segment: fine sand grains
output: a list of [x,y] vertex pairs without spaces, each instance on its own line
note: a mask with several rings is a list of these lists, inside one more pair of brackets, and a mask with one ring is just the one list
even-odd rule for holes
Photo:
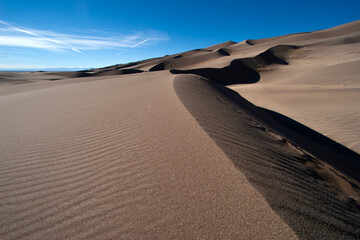
[[234,166],[191,116],[175,94],[172,81],[173,75],[167,72],[156,72],[117,77],[101,77],[79,81],[75,79],[46,83],[36,83],[8,86],[8,94],[0,95],[0,167],[0,239],[193,239],[197,238],[210,239],[296,239],[292,231],[272,210],[265,200]]

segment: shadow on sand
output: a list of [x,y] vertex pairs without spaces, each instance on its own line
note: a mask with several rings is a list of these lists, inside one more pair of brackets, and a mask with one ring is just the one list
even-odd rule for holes
[[201,80],[201,77],[194,75],[178,75],[174,81],[174,88],[179,98],[200,125],[251,183],[266,199],[272,208],[297,234],[302,239],[360,239],[360,209],[358,203],[348,196],[344,196],[335,191],[315,172],[306,165],[310,162],[317,161],[310,156],[297,150],[285,141],[270,134],[266,129],[295,137],[288,141],[299,142],[299,146],[311,147],[311,153],[316,152],[327,158],[323,159],[332,163],[339,160],[332,158],[334,152],[343,157],[339,164],[351,172],[344,160],[346,156],[349,164],[355,163],[354,170],[358,165],[359,155],[314,131],[280,114],[264,109],[258,108],[232,90],[213,82]]

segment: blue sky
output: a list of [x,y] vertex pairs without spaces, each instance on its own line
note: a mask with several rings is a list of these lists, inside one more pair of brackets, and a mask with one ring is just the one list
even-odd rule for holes
[[247,39],[257,39],[293,33],[324,29],[360,19],[360,1],[261,1],[232,1],[228,0],[216,1],[155,1],[145,1],[75,0],[0,0],[0,69],[20,69],[65,68],[69,67],[84,68],[99,67],[156,57],[208,46],[230,40],[238,42]]

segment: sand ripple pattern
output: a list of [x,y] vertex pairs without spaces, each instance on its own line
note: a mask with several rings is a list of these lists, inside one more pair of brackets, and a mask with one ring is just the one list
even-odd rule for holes
[[[113,90],[99,88],[99,92],[90,90],[91,97],[75,95],[75,91],[69,88],[64,91],[32,92],[20,93],[22,98],[30,100],[19,103],[17,94],[3,97],[2,108],[0,189],[1,203],[1,238],[9,239],[26,238],[38,239],[47,236],[52,238],[56,232],[63,238],[70,238],[82,232],[84,238],[91,238],[98,235],[96,228],[111,233],[121,232],[125,233],[137,225],[130,222],[119,226],[114,230],[108,220],[116,222],[119,216],[126,214],[136,209],[148,207],[149,197],[157,182],[153,179],[150,172],[144,172],[143,168],[150,168],[155,164],[149,156],[157,153],[150,147],[148,139],[139,140],[139,135],[146,136],[152,135],[151,128],[147,128],[142,111],[132,111],[124,106],[128,104]],[[131,215],[131,220],[139,223],[150,220],[140,216]],[[100,94],[103,98],[93,102]],[[161,165],[161,160],[155,163]]]
[[169,72],[157,72],[124,77],[112,77],[82,80],[64,80],[44,85],[37,83],[13,87],[20,88],[0,97],[0,235],[0,239],[191,239],[202,238],[231,239],[262,237],[268,239],[296,239],[295,234],[271,209],[263,198],[234,167],[225,155],[207,135],[186,110],[175,94],[172,81],[173,77]]

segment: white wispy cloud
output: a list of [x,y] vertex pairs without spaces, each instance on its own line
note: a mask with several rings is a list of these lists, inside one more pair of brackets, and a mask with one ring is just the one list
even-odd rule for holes
[[0,46],[21,47],[41,49],[56,52],[72,51],[78,53],[88,50],[97,50],[117,48],[134,48],[143,45],[149,45],[161,41],[168,41],[168,36],[164,33],[156,31],[140,32],[135,32],[131,34],[124,35],[116,34],[107,34],[110,36],[92,36],[82,35],[66,34],[36,29],[32,29],[16,26],[7,22],[0,20]]
[[130,47],[133,48],[134,48],[143,44],[151,40],[148,38],[144,40],[135,44],[132,46]]

